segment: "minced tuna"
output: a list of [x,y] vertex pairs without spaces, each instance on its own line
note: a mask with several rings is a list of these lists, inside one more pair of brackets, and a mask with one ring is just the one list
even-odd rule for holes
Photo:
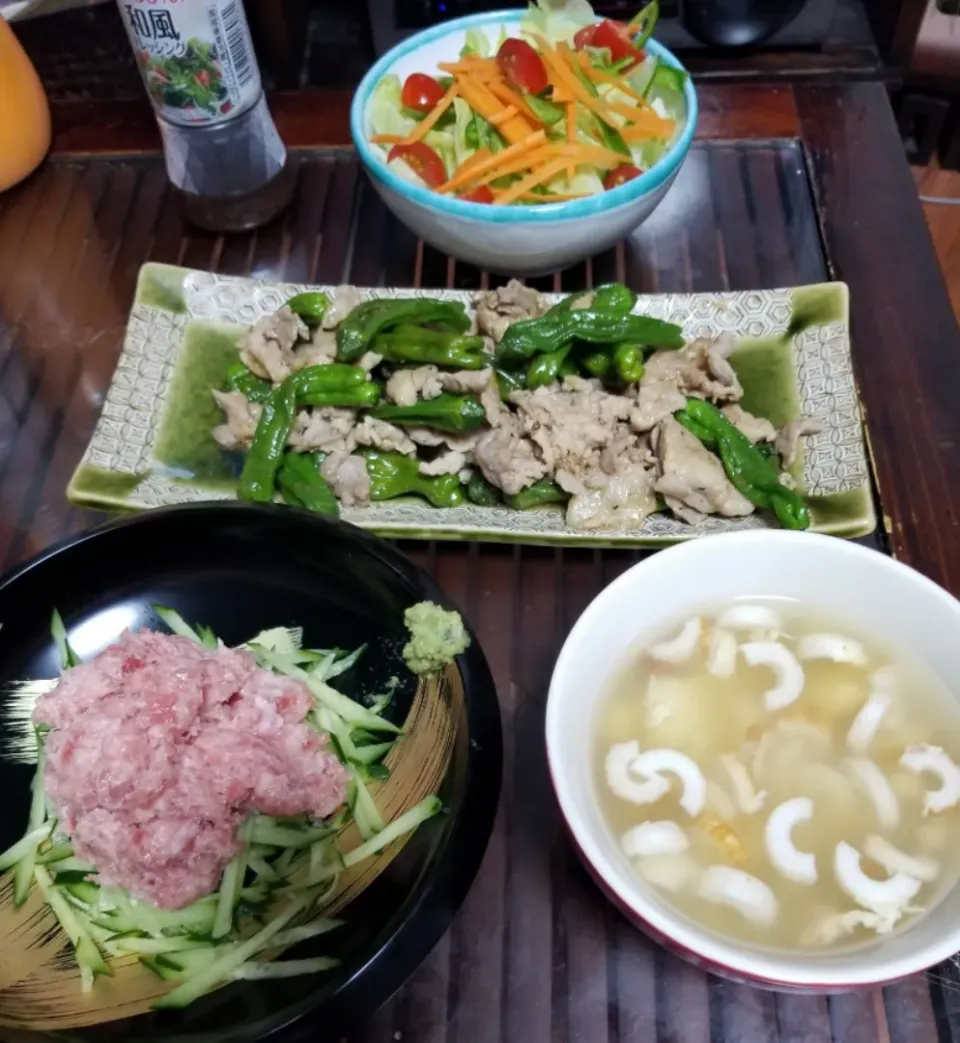
[[346,771],[327,747],[327,740],[304,722],[313,697],[301,683],[260,668],[250,654],[234,649],[205,650],[188,638],[145,631],[126,635],[95,658],[66,672],[54,690],[39,700],[33,721],[51,728],[46,740],[45,788],[63,832],[71,836],[77,856],[97,867],[99,883],[118,885],[162,908],[176,909],[216,890],[223,868],[239,849],[235,830],[250,812],[284,816],[306,813],[315,818],[327,817],[345,801]]

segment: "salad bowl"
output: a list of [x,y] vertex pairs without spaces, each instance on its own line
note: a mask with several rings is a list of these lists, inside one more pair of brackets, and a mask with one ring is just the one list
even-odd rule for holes
[[[601,189],[603,172],[578,166],[579,175],[590,181],[583,194],[565,201],[532,205],[492,205],[434,191],[401,163],[388,162],[388,152],[371,140],[386,128],[406,129],[398,86],[414,73],[437,74],[439,63],[452,63],[479,38],[492,51],[498,39],[519,38],[531,27],[523,10],[511,10],[473,15],[443,23],[410,37],[383,56],[366,74],[354,97],[351,109],[351,131],[355,146],[373,185],[390,210],[421,239],[458,259],[495,271],[530,276],[569,266],[609,247],[626,236],[651,214],[672,186],[693,140],[698,114],[696,91],[675,55],[651,38],[643,44],[651,67],[665,67],[679,88],[672,97],[677,126],[670,140],[643,157],[633,149],[636,166],[643,171],[615,187]],[[463,155],[459,128],[452,128],[454,157]],[[543,19],[547,26],[536,25],[550,37],[550,20]],[[558,31],[559,43],[564,46],[564,33]]]

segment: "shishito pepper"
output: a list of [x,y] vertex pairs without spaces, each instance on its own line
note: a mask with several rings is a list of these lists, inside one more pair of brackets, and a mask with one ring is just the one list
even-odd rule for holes
[[462,303],[421,298],[388,299],[377,299],[364,302],[353,309],[337,328],[337,358],[344,362],[354,362],[361,356],[378,334],[395,327],[408,324],[433,325],[459,333],[465,333],[471,324]]
[[466,488],[467,499],[480,506],[496,506],[502,502],[502,494],[500,490],[486,479],[480,471],[475,471],[468,481]]
[[594,344],[615,344],[626,342],[659,349],[678,349],[684,344],[681,327],[655,318],[608,310],[597,310],[591,307],[548,314],[538,318],[515,323],[507,328],[496,349],[497,361],[507,367],[516,366],[534,355],[554,351],[571,341],[578,340]]
[[419,470],[418,459],[397,453],[367,450],[362,453],[371,482],[370,496],[373,501],[387,500],[410,494],[421,496],[434,506],[440,508],[460,506],[466,501],[458,475],[454,474],[431,477],[422,475]]
[[506,370],[501,367],[493,366],[501,399],[507,402],[511,394],[515,391],[523,390],[525,385],[523,376],[519,373]]
[[259,502],[269,502],[274,498],[276,476],[283,459],[285,445],[296,415],[296,395],[292,384],[288,380],[272,391],[264,404],[250,448],[245,459],[238,487],[238,499]]
[[533,389],[550,384],[559,378],[561,369],[571,349],[572,345],[568,344],[558,350],[537,356],[531,361],[526,373],[526,385],[528,389]]
[[250,401],[262,404],[266,402],[272,391],[272,387],[270,383],[258,377],[242,363],[236,363],[229,368],[226,378],[226,389],[239,391],[247,397]]
[[513,495],[507,495],[504,499],[507,506],[517,510],[526,510],[546,504],[565,502],[569,499],[569,495],[551,479],[544,478]]
[[372,349],[387,360],[404,363],[432,364],[437,366],[471,370],[480,370],[490,365],[491,357],[485,350],[485,343],[482,336],[432,330],[404,323],[387,333],[378,335],[373,341]]
[[323,454],[301,454],[288,451],[285,455],[277,475],[277,484],[285,501],[289,504],[333,517],[339,517],[339,504],[330,486],[322,476],[318,468]]
[[326,294],[318,291],[300,293],[289,299],[285,304],[311,329],[319,327],[330,305],[330,301]]
[[419,401],[412,406],[384,405],[371,409],[371,416],[394,424],[433,428],[437,430],[453,432],[471,431],[486,422],[486,415],[482,404],[476,396],[444,393],[433,399]]
[[612,360],[609,352],[602,350],[592,350],[579,356],[579,363],[583,370],[591,377],[602,378],[608,375],[612,366]]
[[307,367],[287,378],[294,388],[298,406],[325,406],[351,408],[366,408],[377,404],[381,396],[381,390],[378,384],[367,380],[367,372],[360,367],[336,363]]
[[617,377],[621,383],[628,384],[639,382],[644,373],[644,359],[642,347],[635,344],[620,344],[613,350],[612,361]]
[[809,512],[802,496],[782,485],[772,463],[751,443],[749,439],[714,406],[701,400],[689,398],[685,409],[677,414],[677,419],[710,448],[716,448],[730,481],[743,496],[757,507],[773,510],[782,526],[788,529],[800,530],[809,528],[810,522]]

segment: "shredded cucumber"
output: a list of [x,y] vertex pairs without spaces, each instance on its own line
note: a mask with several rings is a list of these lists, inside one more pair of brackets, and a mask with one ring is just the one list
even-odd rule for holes
[[58,610],[54,608],[51,619],[51,633],[57,649],[61,670],[65,670],[77,665],[80,661],[71,647],[68,640],[64,623]]
[[[31,831],[0,855],[0,873],[16,865],[33,849],[49,836],[52,823],[47,823]],[[39,863],[45,862],[41,856],[35,860]]]
[[189,638],[202,645],[204,643],[197,631],[183,620],[179,613],[175,610],[154,604],[153,609],[157,615],[170,630],[175,635]]
[[212,929],[212,936],[216,939],[222,938],[230,932],[233,926],[235,908],[239,898],[246,866],[245,852],[240,852],[225,868],[221,881],[217,907]]
[[272,939],[293,919],[308,910],[312,899],[307,897],[292,902],[260,931],[248,940],[236,946],[156,1002],[153,1006],[158,1009],[184,1007],[210,989],[231,977],[236,970],[250,958],[266,948]]
[[344,865],[348,868],[379,852],[395,840],[412,831],[437,813],[441,808],[441,801],[432,795],[425,798],[417,805],[393,821],[374,837],[343,856]]
[[266,963],[253,961],[243,964],[230,974],[230,980],[261,980],[283,978],[315,973],[340,966],[340,960],[324,957],[317,958]]

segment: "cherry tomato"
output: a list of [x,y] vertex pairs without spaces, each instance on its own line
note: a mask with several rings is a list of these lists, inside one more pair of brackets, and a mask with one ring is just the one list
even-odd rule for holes
[[546,68],[541,58],[530,44],[518,38],[509,38],[502,43],[497,55],[497,62],[503,74],[517,89],[532,94],[540,94],[548,85],[549,81]]
[[412,73],[406,80],[403,86],[401,100],[403,107],[428,114],[444,96],[444,91],[440,84],[432,77],[423,73]]
[[430,188],[437,188],[447,180],[446,172],[442,161],[437,153],[425,143],[420,141],[409,144],[397,144],[392,147],[387,158],[388,163],[396,159],[402,159]]
[[489,186],[483,185],[459,194],[459,198],[465,201],[477,203],[490,204],[494,203],[494,196],[492,191]]
[[631,61],[630,65],[624,66],[624,70],[632,68],[645,58],[645,53],[633,45],[627,28],[623,23],[608,19],[597,23],[583,27],[574,37],[574,48],[581,51],[587,47],[605,48],[610,51],[611,61],[615,63],[629,57]]
[[641,172],[637,167],[631,164],[622,164],[609,171],[603,183],[604,190],[611,190],[639,176]]
[[210,74],[205,70],[201,70],[196,73],[195,80],[204,87],[209,87],[210,83]]
[[583,50],[589,46],[594,46],[594,37],[599,26],[599,22],[582,27],[575,35],[573,41],[575,50]]
[[638,64],[644,57],[643,52],[634,47],[627,30],[623,24],[608,19],[603,21],[598,25],[592,41],[592,46],[609,49],[611,56],[611,60],[615,63],[629,57],[631,61],[630,65],[624,66],[624,71]]

